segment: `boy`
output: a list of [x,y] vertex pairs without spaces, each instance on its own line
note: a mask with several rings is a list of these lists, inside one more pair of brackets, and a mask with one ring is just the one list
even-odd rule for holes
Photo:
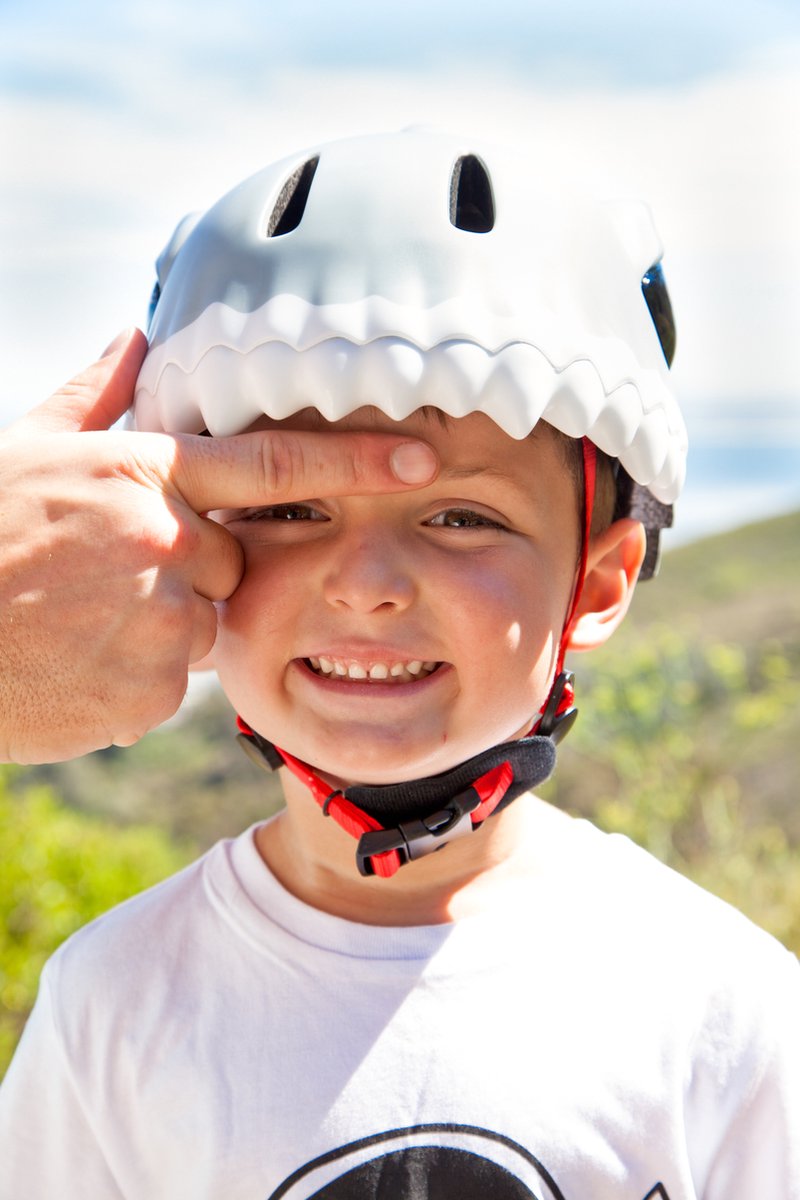
[[563,652],[601,645],[623,618],[638,575],[649,573],[683,475],[684,428],[665,381],[674,335],[653,231],[642,209],[594,207],[564,192],[546,200],[510,155],[439,135],[412,133],[340,142],[278,164],[236,188],[199,222],[182,224],[164,256],[136,407],[138,427],[228,436],[255,426],[399,431],[431,443],[441,463],[437,480],[414,494],[308,499],[304,502],[214,513],[242,542],[247,566],[240,588],[220,608],[214,664],[239,717],[245,746],[284,776],[286,810],[79,933],[48,964],[36,1008],[2,1093],[3,1196],[135,1198],[534,1197],[545,1199],[800,1197],[800,973],[793,957],[738,915],[630,846],[550,808],[531,791],[552,770],[555,744],[574,716]]

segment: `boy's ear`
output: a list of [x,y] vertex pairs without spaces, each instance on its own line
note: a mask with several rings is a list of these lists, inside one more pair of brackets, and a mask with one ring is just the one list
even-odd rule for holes
[[584,586],[568,642],[568,648],[575,651],[593,649],[605,643],[622,621],[628,609],[646,550],[646,537],[644,527],[640,522],[627,518],[616,522],[590,541]]

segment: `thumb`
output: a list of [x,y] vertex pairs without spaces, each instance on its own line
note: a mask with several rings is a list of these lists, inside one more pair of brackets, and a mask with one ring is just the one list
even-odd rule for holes
[[42,432],[74,432],[107,429],[124,414],[132,402],[135,383],[147,349],[147,342],[144,334],[137,328],[131,328],[117,336],[99,360],[64,385],[52,396],[18,421],[11,429],[38,430]]

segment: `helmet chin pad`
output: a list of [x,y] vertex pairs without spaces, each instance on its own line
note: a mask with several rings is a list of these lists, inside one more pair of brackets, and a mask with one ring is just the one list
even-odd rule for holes
[[555,740],[552,736],[536,735],[491,747],[443,774],[398,784],[376,786],[354,785],[343,790],[331,787],[309,766],[267,740],[238,717],[239,741],[248,756],[269,771],[285,767],[307,787],[325,815],[333,819],[346,833],[357,839],[356,860],[360,874],[390,877],[405,863],[440,849],[452,841],[478,830],[487,818],[495,814],[527,790],[545,781],[552,773],[556,758]]

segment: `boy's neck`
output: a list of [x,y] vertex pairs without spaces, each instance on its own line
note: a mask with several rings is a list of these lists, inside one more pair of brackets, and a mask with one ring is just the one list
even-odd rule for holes
[[360,876],[355,863],[355,841],[321,814],[302,784],[288,777],[283,783],[288,807],[276,818],[256,831],[256,844],[261,857],[280,883],[298,899],[324,912],[358,923],[391,926],[429,925],[450,922],[486,909],[495,895],[520,882],[534,878],[547,863],[548,851],[543,844],[543,835],[562,829],[570,818],[531,794],[520,797],[504,811],[486,821],[480,830],[417,861],[408,864],[390,879]]

